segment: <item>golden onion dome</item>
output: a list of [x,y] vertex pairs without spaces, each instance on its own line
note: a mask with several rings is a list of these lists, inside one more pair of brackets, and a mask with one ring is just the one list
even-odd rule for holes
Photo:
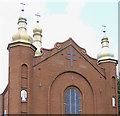
[[14,42],[21,41],[22,42],[33,43],[33,41],[31,37],[27,34],[26,29],[27,21],[26,23],[27,19],[26,18],[20,17],[18,19],[18,33],[14,35],[13,34],[12,41]]
[[24,42],[33,43],[33,40],[32,39],[27,33],[23,32],[19,33],[19,31],[17,34],[13,35],[12,40],[14,42],[19,41]]
[[102,50],[101,51],[97,56],[98,61],[102,60],[113,59],[114,59],[114,55],[111,51],[109,47],[109,42],[107,37],[103,37],[101,42],[102,46]]
[[109,59],[113,59],[114,58],[114,54],[108,49],[110,48],[103,48],[99,54],[98,53],[97,57],[98,60]]

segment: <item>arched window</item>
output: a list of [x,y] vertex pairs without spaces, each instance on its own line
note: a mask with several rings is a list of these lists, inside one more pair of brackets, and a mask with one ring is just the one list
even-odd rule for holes
[[21,67],[21,89],[23,89],[27,90],[28,82],[28,66],[25,64],[24,63]]
[[65,94],[65,110],[66,114],[80,114],[81,110],[80,103],[80,93],[75,89],[73,88],[71,88],[68,90],[67,91]]
[[116,77],[112,76],[112,86],[115,90],[115,78]]
[[27,74],[28,68],[26,64],[24,64],[22,65],[21,74],[22,79],[23,78],[27,78]]

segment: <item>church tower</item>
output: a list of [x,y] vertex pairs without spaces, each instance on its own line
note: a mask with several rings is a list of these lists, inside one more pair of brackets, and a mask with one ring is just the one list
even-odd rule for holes
[[[98,65],[99,65],[104,68],[106,79],[106,88],[110,88],[107,91],[106,96],[107,94],[110,100],[111,98],[111,102],[110,102],[107,100],[106,99],[106,104],[108,104],[108,108],[105,110],[108,110],[111,114],[114,113],[118,112],[118,102],[117,87],[117,81],[116,70],[117,60],[115,60],[114,55],[111,51],[109,47],[109,41],[107,36],[106,38],[106,32],[104,29],[103,33],[104,31],[104,35],[101,41],[102,46],[102,50],[101,51],[97,56],[98,61]],[[110,110],[110,103],[111,103],[113,107],[113,108],[110,112],[109,108]]]
[[[34,56],[36,49],[36,47],[32,45],[33,41],[33,40],[27,33],[27,27],[26,29],[27,24],[27,20],[23,15],[18,18],[18,33],[14,35],[13,34],[12,41],[8,46],[9,54],[9,77],[8,98],[9,103],[8,108],[8,114],[21,114],[21,113],[25,114],[31,111],[30,110],[32,100],[30,92],[32,91],[31,87],[32,67],[32,60]],[[24,12],[24,9],[23,9],[20,11]],[[20,3],[23,5],[25,5],[26,4]]]

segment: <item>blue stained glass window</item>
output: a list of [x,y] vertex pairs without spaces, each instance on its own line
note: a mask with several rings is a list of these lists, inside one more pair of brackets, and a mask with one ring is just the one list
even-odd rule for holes
[[80,103],[80,95],[78,91],[76,89],[72,88],[68,90],[65,95],[65,110],[66,114],[80,114],[81,110]]

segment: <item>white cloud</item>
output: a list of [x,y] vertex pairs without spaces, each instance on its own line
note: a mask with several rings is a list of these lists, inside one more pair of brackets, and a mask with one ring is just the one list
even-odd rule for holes
[[69,15],[73,16],[72,17],[76,16],[80,16],[80,14],[84,6],[84,0],[70,0],[70,1],[67,7],[66,8],[67,11]]
[[43,26],[43,46],[48,47],[52,47],[54,43],[60,41],[60,42],[64,41],[70,37],[72,37],[75,42],[82,47],[83,47],[87,50],[90,50],[88,51],[90,54],[91,55],[95,57],[97,51],[93,53],[94,52],[90,52],[92,50],[96,50],[92,47],[96,47],[97,49],[97,44],[95,44],[96,40],[96,34],[97,32],[95,30],[88,26],[84,24],[79,20],[76,18],[72,18],[68,15],[51,15],[53,16],[48,16],[43,18],[44,22],[42,22]]
[[96,39],[97,35],[97,32],[91,27],[90,27],[82,22],[79,17],[83,8],[84,8],[84,1],[82,0],[78,1],[80,0],[71,0],[66,8],[67,12],[67,14],[60,14],[48,15],[41,17],[41,23],[40,21],[43,31],[42,35],[43,33],[42,41],[43,47],[48,48],[52,48],[56,42],[62,42],[66,40],[70,37],[72,37],[75,42],[80,46],[86,49],[90,56],[91,55],[92,57],[96,57],[98,49],[94,49],[98,47],[97,44],[97,43],[99,44]]

